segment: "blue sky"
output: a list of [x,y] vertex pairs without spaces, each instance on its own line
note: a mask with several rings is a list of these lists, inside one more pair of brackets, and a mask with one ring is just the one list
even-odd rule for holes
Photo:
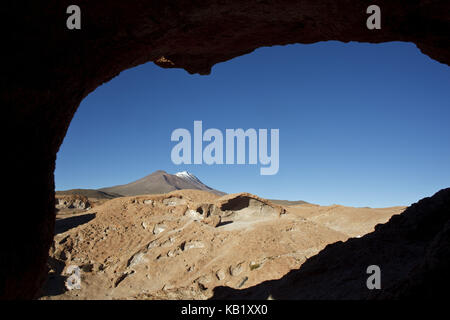
[[[161,69],[151,62],[123,72],[119,76],[98,88],[82,102],[71,124],[57,157],[55,176],[56,189],[95,188],[128,183],[160,169],[171,173],[188,170],[212,187],[229,193],[248,192],[267,198],[303,200],[324,205],[336,203],[345,205],[379,207],[410,204],[450,185],[450,68],[420,53],[414,44],[397,42],[381,44],[343,43],[333,41],[307,45],[294,45],[260,48],[250,54],[216,65],[209,76],[190,75],[181,69]],[[277,175],[260,176],[260,165],[173,165],[170,155],[175,143],[169,139],[175,128],[185,128],[193,132],[193,120],[203,120],[203,129],[216,128],[221,130],[239,128],[280,129],[280,168]]]

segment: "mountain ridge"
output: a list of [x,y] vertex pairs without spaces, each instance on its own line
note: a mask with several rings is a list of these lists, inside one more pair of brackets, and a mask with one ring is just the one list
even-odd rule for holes
[[158,170],[142,178],[127,184],[117,185],[98,189],[96,190],[110,194],[119,194],[123,196],[132,196],[144,194],[157,194],[166,193],[177,190],[190,189],[207,191],[219,195],[224,195],[225,193],[210,187],[203,183],[194,175],[186,171],[178,172],[174,174],[170,174],[163,170]]

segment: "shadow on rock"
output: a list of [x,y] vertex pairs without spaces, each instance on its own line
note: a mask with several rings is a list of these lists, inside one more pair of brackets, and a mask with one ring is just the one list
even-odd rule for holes
[[57,234],[65,232],[73,228],[88,222],[95,218],[95,214],[93,213],[91,214],[87,214],[56,220],[55,225],[55,234]]

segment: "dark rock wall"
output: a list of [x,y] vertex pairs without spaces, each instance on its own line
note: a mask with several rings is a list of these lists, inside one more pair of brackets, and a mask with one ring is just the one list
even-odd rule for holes
[[[366,10],[371,1],[298,0],[262,1],[250,0],[206,1],[82,0],[14,1],[3,1],[1,8],[2,54],[0,85],[0,100],[3,114],[5,174],[6,196],[14,203],[21,203],[14,211],[4,213],[4,223],[8,230],[1,237],[0,298],[34,298],[44,279],[47,252],[52,240],[54,223],[54,181],[53,176],[56,154],[76,109],[84,97],[100,85],[119,74],[123,70],[152,60],[160,66],[183,68],[192,73],[208,74],[214,64],[250,52],[257,47],[293,43],[310,43],[329,40],[373,42],[398,41],[413,41],[423,52],[441,63],[450,64],[448,1],[417,0],[413,1],[385,0],[376,2],[382,9],[382,29],[372,31],[365,27],[367,17]],[[66,8],[72,4],[80,5],[82,12],[82,30],[68,30],[66,26]],[[20,192],[27,192],[28,201],[21,201]]]

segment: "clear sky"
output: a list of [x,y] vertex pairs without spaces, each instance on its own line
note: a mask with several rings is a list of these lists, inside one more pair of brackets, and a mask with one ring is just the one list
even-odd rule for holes
[[[98,188],[131,182],[160,169],[171,173],[186,170],[194,174],[207,185],[227,193],[248,192],[267,198],[301,200],[324,205],[336,203],[345,205],[379,207],[410,204],[443,188],[450,186],[450,68],[420,53],[414,44],[397,42],[381,44],[342,43],[333,41],[307,45],[295,45],[261,48],[250,54],[216,65],[209,76],[190,75],[181,69],[162,69],[150,63],[122,72],[119,76],[98,88],[81,103],[58,154],[55,175],[56,189]],[[260,165],[174,165],[171,160],[171,150],[176,143],[169,140],[175,128],[185,128],[193,132],[193,120],[203,120],[203,128],[233,129],[263,128],[280,130],[280,166],[278,174],[271,176],[260,176]]]

